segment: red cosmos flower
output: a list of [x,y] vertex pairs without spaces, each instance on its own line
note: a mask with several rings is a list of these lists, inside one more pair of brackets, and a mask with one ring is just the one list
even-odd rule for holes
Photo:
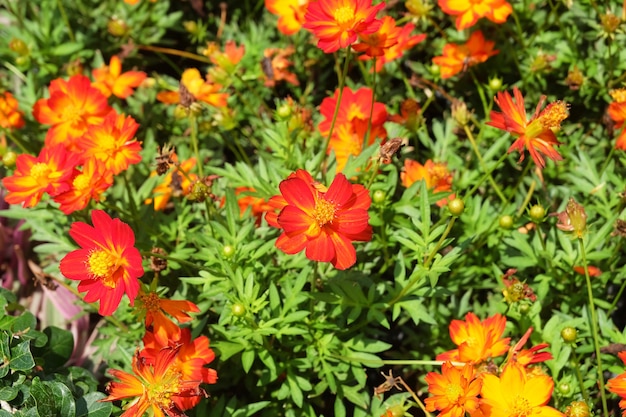
[[141,417],[150,409],[152,414],[156,417],[175,416],[184,416],[183,411],[191,407],[181,407],[181,403],[188,399],[197,399],[196,403],[205,396],[205,392],[200,388],[197,380],[185,379],[176,369],[179,350],[169,348],[158,351],[152,362],[147,362],[138,353],[133,357],[132,366],[132,374],[113,369],[109,370],[110,375],[119,380],[108,383],[107,390],[110,394],[103,401],[115,401],[130,398],[135,399],[127,405],[121,417]]
[[90,127],[83,137],[77,141],[77,145],[82,150],[82,154],[85,159],[94,158],[102,162],[107,170],[111,171],[116,175],[124,170],[128,169],[129,165],[141,162],[141,143],[135,139],[135,134],[139,126],[131,116],[118,115],[112,111],[101,124]]
[[68,81],[57,79],[52,81],[49,88],[50,97],[46,99],[41,99],[36,102],[33,108],[33,116],[41,123],[53,126],[48,130],[45,140],[46,146],[53,146],[57,144],[63,144],[70,150],[77,151],[78,149],[75,145],[76,140],[82,136],[90,126],[100,124],[111,110],[107,103],[107,98],[97,89],[92,86],[90,80],[82,75],[74,75]]
[[314,261],[331,262],[338,269],[347,269],[356,263],[356,253],[352,241],[371,241],[372,232],[367,211],[371,203],[368,190],[358,184],[351,184],[343,174],[338,174],[327,191],[314,182],[309,173],[301,169],[280,183],[280,189],[285,205],[277,216],[276,223],[284,230],[276,242],[276,247],[289,254],[294,254],[306,249],[306,257]]
[[443,55],[432,58],[433,63],[439,66],[442,79],[449,78],[465,70],[469,67],[484,62],[490,57],[497,54],[499,51],[493,49],[495,42],[485,40],[481,31],[475,31],[470,36],[466,44],[446,44],[443,49]]
[[[204,102],[215,107],[223,107],[227,105],[227,93],[218,93],[222,88],[221,84],[216,84],[208,81],[202,78],[198,69],[193,68],[184,70],[180,83],[195,100]],[[166,104],[170,104],[181,103],[181,96],[179,91],[164,91],[158,93],[156,98],[160,101]]]
[[137,308],[145,317],[145,322],[146,328],[152,329],[152,333],[158,344],[162,346],[167,346],[169,340],[179,340],[181,337],[181,330],[165,313],[173,317],[180,323],[185,323],[193,319],[186,313],[191,312],[196,313],[200,311],[197,305],[189,301],[183,300],[172,300],[165,298],[160,298],[157,293],[153,292],[146,293],[140,292],[138,299]]
[[[401,174],[402,185],[407,188],[417,181],[425,181],[427,189],[432,189],[434,193],[439,193],[450,192],[452,189],[452,183],[453,177],[447,167],[447,163],[437,163],[429,160],[423,165],[416,161],[409,159],[405,159],[404,168]],[[456,198],[453,193],[436,202],[439,207],[443,207],[449,201],[447,200]]]
[[519,162],[524,160],[524,148],[528,149],[531,156],[536,165],[543,169],[546,164],[542,154],[555,161],[562,160],[561,154],[553,147],[560,144],[557,139],[553,130],[559,128],[562,121],[568,116],[567,105],[561,101],[550,103],[544,110],[540,112],[546,97],[542,96],[533,115],[528,122],[523,97],[517,86],[513,90],[515,102],[508,92],[499,92],[494,100],[503,112],[491,111],[489,125],[511,133],[519,137],[508,150],[509,153],[516,150],[521,154]]
[[83,165],[82,172],[78,172],[71,182],[71,188],[68,190],[54,197],[54,200],[60,204],[59,208],[63,213],[68,214],[86,208],[91,200],[100,201],[101,194],[109,188],[113,183],[113,173],[105,167],[103,162],[90,158],[84,161]]
[[54,197],[68,190],[76,171],[75,167],[80,161],[78,155],[69,153],[63,145],[52,146],[44,146],[38,157],[26,154],[17,155],[16,168],[12,176],[6,177],[1,181],[9,193],[4,200],[10,204],[23,203],[23,207],[34,207],[40,200],[45,192]]
[[299,31],[306,19],[304,18],[309,1],[307,0],[265,0],[265,6],[268,10],[271,13],[279,16],[277,27],[280,32],[286,35],[291,35]]
[[479,409],[479,399],[477,398],[480,393],[482,383],[481,379],[478,379],[474,367],[470,364],[466,364],[461,368],[456,368],[449,362],[445,362],[442,366],[442,373],[429,372],[425,378],[428,385],[428,390],[431,396],[425,400],[426,409],[431,412],[439,410],[438,417],[463,417],[467,413],[471,416]]
[[385,2],[372,6],[372,0],[320,0],[311,2],[306,10],[304,28],[310,30],[319,40],[317,46],[327,54],[352,45],[360,34],[370,34],[379,31],[382,22],[376,19],[376,14],[385,7]]
[[[606,385],[607,390],[621,397],[621,402],[620,400],[619,405],[622,410],[622,416],[626,416],[626,371],[613,378],[609,380]],[[626,364],[626,351],[622,351],[617,354],[620,359]]]
[[91,216],[94,227],[82,222],[76,222],[72,224],[69,233],[81,248],[67,254],[60,262],[60,269],[63,275],[69,279],[81,281],[78,286],[78,291],[88,291],[83,300],[90,302],[100,301],[99,313],[104,316],[112,314],[118,306],[124,293],[127,294],[132,306],[139,290],[139,283],[138,278],[144,274],[140,252],[134,247],[135,238],[133,232],[129,225],[117,219],[113,219],[102,210],[93,210]]
[[359,43],[353,45],[352,47],[355,51],[364,53],[369,58],[384,56],[385,51],[397,43],[400,29],[396,24],[396,21],[390,16],[384,16],[381,20],[382,24],[378,31],[368,34],[359,34]]
[[505,328],[506,322],[506,318],[498,313],[490,317],[481,322],[476,315],[470,312],[465,316],[465,321],[457,320],[453,320],[449,327],[451,339],[459,348],[437,355],[436,359],[444,361],[456,361],[477,364],[491,358],[497,357],[502,355],[508,351],[510,338],[502,338]]
[[[383,55],[377,58],[376,62],[375,71],[380,72],[385,64],[403,56],[404,52],[421,42],[426,38],[426,34],[410,35],[416,26],[412,23],[407,23],[406,25],[400,28],[396,38],[396,42],[392,45],[384,49]],[[373,58],[365,55],[358,58],[362,60],[368,60]]]
[[132,89],[137,87],[147,78],[147,73],[140,71],[129,71],[122,73],[121,61],[117,54],[111,57],[109,66],[105,65],[99,68],[93,69],[92,72],[95,81],[92,86],[99,90],[107,97],[114,95],[119,98],[125,99],[135,91]]
[[445,13],[453,16],[457,16],[456,23],[457,30],[462,30],[473,26],[480,18],[485,17],[495,23],[503,23],[507,20],[508,16],[512,11],[511,5],[505,0],[439,0],[438,5]]
[[15,128],[20,128],[24,126],[25,122],[23,118],[23,113],[18,108],[18,101],[14,97],[11,92],[6,91],[0,95],[0,128],[10,129]]

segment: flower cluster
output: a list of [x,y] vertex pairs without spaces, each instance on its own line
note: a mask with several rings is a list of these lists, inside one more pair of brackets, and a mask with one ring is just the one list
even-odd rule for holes
[[[502,337],[505,329],[506,318],[498,314],[481,321],[472,313],[468,313],[464,321],[454,319],[450,325],[451,338],[458,348],[438,355],[436,359],[445,361],[442,366],[441,373],[431,372],[426,376],[430,397],[426,399],[425,404],[428,411],[440,411],[439,416],[456,417],[465,415],[491,417],[531,415],[560,416],[565,415],[548,405],[554,388],[554,381],[537,366],[530,366],[552,359],[552,354],[541,351],[549,346],[545,343],[537,345],[529,349],[522,349],[532,331],[532,327],[513,348],[509,346],[510,339]],[[492,362],[496,358],[508,353],[505,362],[498,367]]]
[[609,105],[607,112],[609,116],[615,123],[615,127],[622,130],[616,140],[615,149],[626,150],[626,128],[623,128],[626,121],[626,88],[611,90],[610,95],[613,100]]
[[[134,138],[139,126],[132,117],[119,114],[108,105],[107,98],[99,89],[110,84],[101,84],[98,89],[84,75],[75,75],[68,80],[58,79],[51,82],[49,90],[50,97],[36,101],[32,114],[41,123],[50,125],[46,135],[44,146],[37,157],[27,154],[17,156],[15,172],[2,180],[9,193],[5,200],[11,204],[22,203],[24,207],[33,207],[39,203],[45,193],[49,195],[59,204],[59,209],[66,214],[86,208],[91,200],[99,201],[103,192],[113,184],[113,177],[140,161],[141,143]],[[116,80],[110,86],[114,92],[128,94],[129,82]]]
[[512,6],[505,0],[438,0],[438,4],[445,14],[456,16],[456,26],[457,30],[461,30],[469,28],[476,24],[479,19],[484,17],[493,22],[499,24],[504,23],[512,12]]

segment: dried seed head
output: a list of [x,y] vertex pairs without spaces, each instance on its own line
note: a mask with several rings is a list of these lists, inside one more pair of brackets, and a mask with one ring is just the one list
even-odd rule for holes
[[151,248],[151,253],[160,256],[150,256],[150,268],[155,272],[161,272],[167,268],[167,259],[163,258],[168,255],[163,249],[158,247]]

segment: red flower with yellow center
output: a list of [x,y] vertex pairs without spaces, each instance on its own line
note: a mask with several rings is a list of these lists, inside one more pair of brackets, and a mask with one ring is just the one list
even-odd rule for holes
[[280,189],[285,205],[277,216],[276,223],[284,230],[276,242],[276,247],[289,254],[294,254],[304,250],[307,258],[315,261],[330,262],[338,269],[347,269],[356,263],[356,253],[352,241],[371,241],[372,232],[367,211],[371,203],[368,190],[358,184],[351,184],[343,174],[338,174],[327,191],[320,188],[306,171],[299,170],[281,183]]
[[130,398],[135,398],[132,402],[125,406],[125,410],[120,417],[142,417],[149,409],[154,417],[177,416],[183,416],[183,411],[188,408],[181,408],[178,400],[182,398],[197,398],[197,402],[206,395],[199,386],[199,382],[185,379],[176,366],[179,353],[177,349],[166,348],[159,351],[153,362],[149,363],[137,354],[133,357],[132,368],[133,374],[113,369],[109,370],[110,374],[119,381],[111,381],[106,388],[109,394],[103,401],[115,401]]
[[470,312],[465,316],[465,321],[457,320],[453,320],[449,327],[450,335],[452,340],[459,348],[437,355],[437,360],[463,362],[475,364],[503,355],[508,351],[510,338],[502,338],[505,328],[506,322],[506,318],[499,314],[490,317],[481,322],[476,315]]
[[10,92],[6,91],[0,96],[0,128],[9,129],[16,128],[20,128],[24,126],[25,122],[23,118],[23,113],[18,108],[18,102]]
[[81,281],[78,286],[78,291],[87,291],[83,301],[90,302],[100,301],[99,314],[104,315],[110,315],[117,309],[123,294],[127,294],[132,306],[139,290],[139,283],[138,278],[144,274],[140,252],[134,247],[135,238],[132,230],[129,225],[117,219],[113,219],[102,210],[94,210],[91,216],[94,227],[82,222],[76,222],[72,224],[69,232],[71,236],[81,248],[67,254],[60,262],[60,269],[63,275],[69,279]]
[[304,18],[309,1],[307,0],[265,0],[265,6],[270,13],[279,16],[277,27],[280,32],[286,35],[291,35],[299,31],[306,19]]
[[564,417],[563,413],[547,405],[551,398],[554,386],[552,378],[546,375],[529,375],[523,366],[515,362],[511,362],[506,365],[499,377],[489,373],[483,373],[482,382],[480,411],[484,417],[518,417],[523,416],[558,417]]
[[381,26],[379,30],[373,33],[359,35],[359,43],[355,44],[352,46],[355,51],[364,53],[367,57],[380,57],[384,55],[385,51],[397,43],[400,32],[400,28],[396,26],[396,21],[390,16],[384,16],[381,20]]
[[82,170],[72,180],[70,189],[54,197],[54,200],[60,204],[59,208],[63,213],[68,214],[86,208],[91,200],[100,201],[100,195],[110,187],[113,183],[113,173],[105,168],[104,164],[100,161],[91,158],[85,160]]
[[26,154],[19,154],[16,160],[16,168],[12,175],[4,178],[2,182],[4,186],[9,192],[4,199],[10,204],[16,204],[23,203],[23,207],[34,207],[40,200],[45,192],[54,197],[64,192],[70,188],[70,184],[76,172],[75,168],[80,161],[78,155],[69,153],[63,145],[58,145],[53,147],[45,146],[37,157]]
[[137,308],[141,313],[145,315],[145,322],[146,328],[151,328],[154,336],[158,343],[163,346],[167,346],[169,340],[179,340],[181,336],[180,332],[181,330],[166,314],[166,313],[173,317],[180,323],[185,323],[193,319],[186,313],[191,312],[196,313],[200,311],[194,303],[184,300],[172,300],[160,297],[154,292],[145,293],[141,292],[138,297],[138,303]]
[[77,141],[77,145],[82,149],[82,154],[85,159],[94,158],[102,162],[107,170],[111,171],[116,175],[124,170],[128,169],[129,165],[141,162],[141,143],[135,139],[135,134],[139,126],[131,116],[125,117],[122,113],[121,115],[111,112],[102,123],[96,126],[91,126],[84,136]]
[[[409,159],[405,159],[404,168],[401,174],[402,185],[407,188],[417,181],[425,181],[427,189],[432,189],[435,193],[451,192],[452,184],[453,177],[447,167],[447,163],[437,163],[429,160],[423,165],[416,161]],[[454,199],[454,194],[451,194],[436,202],[440,208],[447,203],[448,199]]]
[[524,160],[524,147],[528,150],[535,164],[542,169],[546,166],[542,154],[555,161],[563,159],[554,146],[560,145],[553,130],[559,129],[561,123],[568,115],[567,105],[561,101],[551,103],[541,112],[541,108],[546,98],[542,96],[530,121],[527,120],[524,98],[516,86],[513,91],[515,102],[508,92],[499,92],[494,100],[503,112],[491,111],[489,125],[511,133],[519,137],[508,150],[509,153],[516,150],[521,154],[519,162]]
[[74,75],[68,81],[57,79],[52,81],[49,88],[50,97],[46,99],[41,99],[36,102],[33,108],[33,115],[39,123],[53,125],[47,132],[45,140],[46,146],[53,146],[57,144],[63,144],[71,151],[78,151],[75,142],[86,133],[90,126],[99,125],[112,110],[108,105],[107,98],[97,89],[92,86],[90,80],[82,75]]
[[457,16],[456,23],[456,27],[459,31],[473,26],[480,18],[485,17],[491,21],[499,24],[505,22],[512,11],[511,5],[505,0],[439,0],[438,5],[445,13],[453,16]]
[[379,31],[382,22],[376,19],[376,14],[385,6],[385,2],[372,6],[372,0],[319,0],[309,3],[305,16],[304,28],[309,30],[319,39],[317,46],[326,53],[331,53],[351,45],[355,42],[360,34],[370,34]]
[[122,73],[121,59],[116,55],[111,57],[108,67],[105,65],[92,71],[95,81],[92,85],[103,93],[107,97],[114,95],[119,98],[125,99],[133,93],[135,88],[139,86],[147,78],[147,73],[140,71],[129,71]]
[[[619,405],[622,410],[622,416],[626,416],[626,371],[613,378],[609,380],[606,385],[607,390],[621,397],[621,402],[620,400]],[[620,359],[626,364],[626,351],[622,351],[617,354]]]
[[[198,69],[194,68],[190,68],[185,70],[182,75],[180,83],[196,101],[201,101],[216,107],[225,107],[227,104],[227,93],[218,93],[222,88],[221,84],[216,84],[203,79]],[[172,104],[181,103],[181,96],[179,91],[164,91],[158,93],[156,98],[160,101],[167,104]]]
[[476,373],[473,366],[468,363],[461,368],[456,368],[449,362],[445,362],[442,366],[442,373],[429,372],[425,378],[428,385],[428,390],[431,396],[425,400],[426,410],[431,412],[436,410],[440,411],[438,417],[464,417],[467,413],[471,416],[478,410],[479,404],[478,396],[481,389],[481,380],[476,378]]
[[481,31],[474,31],[471,35],[466,44],[446,44],[443,49],[443,55],[432,58],[433,63],[440,67],[440,74],[443,79],[449,78],[465,70],[469,67],[484,62],[490,57],[497,54],[499,51],[493,49],[495,42],[485,40]]

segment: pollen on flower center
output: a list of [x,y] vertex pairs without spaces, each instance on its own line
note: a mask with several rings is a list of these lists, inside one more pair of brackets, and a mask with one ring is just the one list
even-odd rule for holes
[[333,16],[337,23],[344,25],[353,21],[354,17],[354,9],[348,6],[343,7],[339,8],[334,11]]
[[180,393],[181,389],[180,384],[180,374],[175,371],[169,370],[160,383],[152,384],[147,387],[147,394],[150,403],[155,405],[164,410],[170,409],[172,402],[172,396],[177,393]]
[[513,417],[528,417],[533,413],[533,409],[530,405],[529,401],[527,399],[520,396],[517,396],[514,400],[513,405],[512,412],[510,416]]
[[30,174],[35,180],[39,180],[41,178],[47,178],[51,171],[50,167],[45,163],[41,162],[38,162],[32,166],[30,170]]
[[156,293],[151,293],[147,294],[144,294],[139,296],[144,306],[144,307],[147,311],[156,312],[160,310],[160,299]]
[[113,288],[116,284],[110,280],[113,273],[117,267],[115,258],[111,254],[104,250],[95,250],[88,255],[87,264],[90,271],[95,277],[102,278],[105,285]]
[[612,98],[615,102],[620,103],[626,102],[626,88],[619,88],[621,89],[617,89],[610,91],[609,95],[610,94]]
[[322,227],[327,224],[332,222],[335,217],[336,206],[332,202],[328,201],[323,198],[319,198],[317,202],[313,216],[318,223],[319,226]]
[[563,101],[559,101],[549,104],[540,115],[539,119],[544,127],[548,128],[559,127],[562,121],[568,117],[567,105]]
[[450,403],[454,404],[458,403],[459,399],[462,395],[464,391],[458,384],[449,384],[445,389],[445,395],[447,399],[448,399]]
[[89,187],[90,183],[90,180],[88,176],[84,174],[79,174],[81,175],[76,176],[72,183],[73,186],[75,190],[81,191],[85,190]]

